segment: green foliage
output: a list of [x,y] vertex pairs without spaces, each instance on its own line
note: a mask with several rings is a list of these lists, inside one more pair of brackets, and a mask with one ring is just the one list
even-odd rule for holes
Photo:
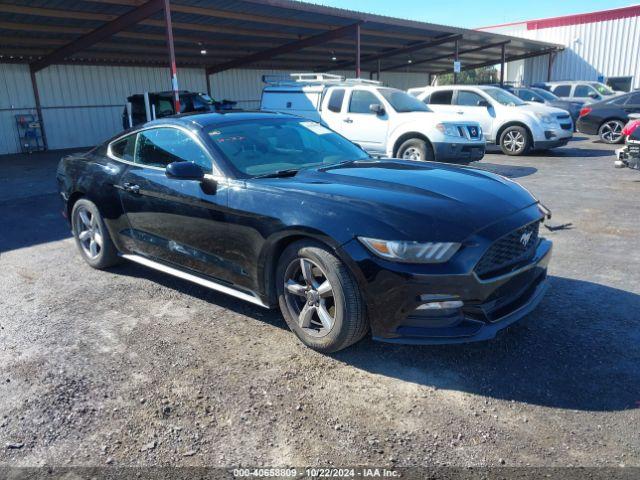
[[[492,66],[469,70],[465,70],[458,74],[458,84],[482,84],[499,83],[499,72],[497,68]],[[449,85],[453,84],[453,73],[448,73],[446,74],[438,75],[438,85]]]

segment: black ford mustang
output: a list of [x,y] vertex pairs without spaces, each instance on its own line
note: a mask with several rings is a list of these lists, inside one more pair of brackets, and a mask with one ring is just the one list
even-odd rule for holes
[[306,345],[323,352],[337,351],[361,339],[370,330],[375,339],[408,343],[458,343],[487,339],[532,310],[543,296],[552,243],[537,236],[546,211],[528,191],[508,179],[473,168],[426,162],[371,159],[363,150],[320,124],[285,115],[264,113],[210,113],[163,119],[126,132],[85,154],[63,157],[57,171],[60,192],[80,253],[93,268],[107,268],[124,258],[266,307],[279,306],[289,326]]

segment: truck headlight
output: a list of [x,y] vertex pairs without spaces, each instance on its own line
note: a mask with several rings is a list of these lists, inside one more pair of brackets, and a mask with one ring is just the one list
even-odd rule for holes
[[435,127],[442,133],[447,136],[460,137],[461,137],[461,135],[457,127],[454,125],[443,123],[438,123]]
[[446,242],[430,242],[396,241],[384,240],[362,237],[357,237],[371,252],[385,259],[405,263],[443,263],[449,260],[458,250],[461,245],[460,243]]

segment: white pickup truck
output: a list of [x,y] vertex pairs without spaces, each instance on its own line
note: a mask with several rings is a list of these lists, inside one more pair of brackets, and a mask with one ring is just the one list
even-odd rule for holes
[[261,110],[294,114],[322,123],[360,146],[372,155],[415,160],[431,160],[446,162],[466,163],[479,160],[484,156],[485,142],[483,133],[478,122],[461,118],[455,115],[436,113],[422,102],[400,90],[382,86],[379,82],[363,80],[345,80],[339,76],[324,74],[292,74],[290,80],[272,81],[262,78],[268,84],[262,91]]

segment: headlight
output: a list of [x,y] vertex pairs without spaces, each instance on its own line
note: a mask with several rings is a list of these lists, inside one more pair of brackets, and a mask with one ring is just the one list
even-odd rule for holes
[[555,119],[552,116],[543,114],[538,112],[535,113],[536,116],[542,123],[547,124],[551,124],[555,123]]
[[443,263],[449,260],[461,246],[459,243],[445,242],[423,242],[401,241],[392,241],[361,237],[357,238],[373,253],[388,260],[407,263]]
[[435,127],[442,133],[445,135],[450,136],[460,137],[461,136],[459,131],[457,127],[454,125],[447,124],[443,123],[438,123]]

